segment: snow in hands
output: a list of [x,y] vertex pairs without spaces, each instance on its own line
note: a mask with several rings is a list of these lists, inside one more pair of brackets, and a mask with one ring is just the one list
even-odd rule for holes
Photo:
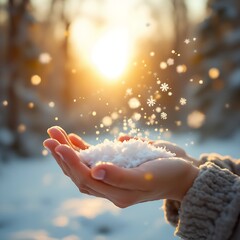
[[79,155],[80,159],[87,165],[91,167],[95,166],[102,163],[112,163],[121,167],[128,168],[133,168],[138,166],[143,163],[148,161],[153,160],[160,158],[170,158],[175,156],[175,154],[168,151],[164,148],[160,147],[156,147],[150,144],[146,141],[144,141],[137,139],[130,139],[129,141],[125,141],[121,142],[116,140],[114,141],[105,140],[104,142],[94,146],[92,146],[85,150],[80,150]]

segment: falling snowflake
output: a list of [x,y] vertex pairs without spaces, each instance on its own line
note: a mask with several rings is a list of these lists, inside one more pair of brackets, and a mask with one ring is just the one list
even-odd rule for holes
[[181,105],[186,105],[187,101],[187,99],[185,98],[180,98],[180,101],[179,101]]
[[174,65],[174,59],[173,58],[169,58],[167,61],[167,63],[169,66]]
[[161,119],[166,120],[167,118],[167,113],[163,112],[161,114]]
[[128,88],[126,91],[126,95],[129,96],[133,94],[132,88]]
[[160,87],[160,89],[164,92],[168,91],[169,89],[169,85],[166,83],[162,83]]
[[148,100],[147,98],[147,103],[149,107],[151,107],[155,105],[156,104],[156,100],[152,98],[154,97],[151,96]]
[[136,109],[141,106],[141,104],[139,100],[137,100],[139,99],[134,97],[132,98],[128,101],[129,108],[130,107],[132,109]]
[[184,43],[187,44],[191,43],[190,42],[190,40],[189,39],[185,39]]
[[161,62],[160,65],[161,70],[162,69],[166,69],[167,67],[167,63],[165,62]]

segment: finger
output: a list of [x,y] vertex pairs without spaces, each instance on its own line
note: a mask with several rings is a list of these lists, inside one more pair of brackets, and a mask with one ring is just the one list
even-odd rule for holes
[[55,148],[59,145],[61,144],[55,139],[48,138],[50,139],[46,139],[43,143],[43,146],[49,150],[49,151],[54,152]]
[[63,129],[58,126],[54,126],[50,128],[47,131],[51,138],[55,139],[60,142],[58,143],[65,144],[66,144],[74,148],[74,147],[71,142],[68,138],[67,134],[66,133]]
[[83,193],[97,197],[99,197],[107,199],[107,197],[101,193],[97,192],[90,188],[86,187],[84,189],[80,189],[79,187],[80,192]]
[[155,144],[152,144],[156,147],[161,147],[166,149],[166,150],[176,154],[176,156],[185,158],[186,157],[186,153],[185,150],[179,147],[175,144],[167,141],[161,140],[159,140],[153,143]]
[[[133,190],[129,190],[129,184],[124,184],[128,187],[125,189],[121,189],[121,185],[116,187],[92,178],[89,168],[84,164],[80,160],[76,152],[71,148],[67,145],[61,145],[56,148],[56,152],[62,157],[67,164],[71,170],[70,176],[74,182],[79,188],[84,190],[95,196],[103,197],[108,199],[113,202],[121,202],[119,203],[125,202],[126,197],[132,195],[130,201],[131,202],[135,202],[135,198],[137,198],[138,194],[136,190],[136,186],[133,187],[135,194],[131,194]],[[129,202],[126,203],[129,204]]]
[[78,148],[84,150],[90,147],[90,145],[84,141],[77,135],[73,133],[69,134],[68,136],[72,144]]
[[98,165],[91,169],[91,174],[94,179],[100,180],[112,186],[124,189],[133,190],[143,190],[145,189],[146,181],[146,175],[147,173],[143,171],[136,168],[124,168],[111,164],[101,163],[103,164]]
[[73,144],[70,138],[69,137],[69,136],[64,129],[63,129],[59,126],[56,127],[62,132],[62,133],[65,137],[69,145],[76,150],[79,151],[79,147]]
[[117,139],[121,142],[126,141],[128,141],[133,138],[133,137],[126,135],[122,136],[121,136]]
[[55,159],[58,164],[61,168],[64,173],[64,174],[70,176],[68,175],[69,171],[69,167],[66,164],[66,163],[62,161],[58,154],[56,154],[55,149],[56,147],[60,145],[60,144],[57,140],[53,139],[48,139],[44,141],[43,144],[45,148],[50,149],[48,150],[52,152],[51,153]]
[[90,175],[90,171],[88,167],[83,163],[81,161],[79,157],[75,151],[67,145],[60,145],[55,148],[56,153],[60,156],[60,157],[67,165],[71,171],[71,174],[75,176],[76,179],[80,182],[81,179],[84,178],[88,178]]

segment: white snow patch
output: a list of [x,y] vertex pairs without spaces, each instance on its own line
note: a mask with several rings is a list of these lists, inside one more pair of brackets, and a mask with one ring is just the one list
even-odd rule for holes
[[109,162],[125,168],[131,168],[136,167],[145,162],[156,159],[161,158],[168,158],[176,156],[164,148],[154,146],[145,141],[133,139],[128,140],[130,141],[125,141],[121,142],[116,140],[112,141],[106,140],[102,143],[92,146],[85,150],[80,150],[79,155],[81,160],[86,164],[91,167],[103,162]]

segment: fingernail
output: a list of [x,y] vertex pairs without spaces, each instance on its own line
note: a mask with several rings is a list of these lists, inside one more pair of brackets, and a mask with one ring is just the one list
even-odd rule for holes
[[47,133],[49,134],[52,128],[53,127],[51,127],[47,129]]
[[103,180],[106,174],[106,171],[102,169],[98,170],[93,172],[93,178],[97,179],[98,180]]
[[48,127],[47,132],[50,136],[51,134],[51,132],[52,130],[58,128],[55,126],[53,126],[49,128]]

